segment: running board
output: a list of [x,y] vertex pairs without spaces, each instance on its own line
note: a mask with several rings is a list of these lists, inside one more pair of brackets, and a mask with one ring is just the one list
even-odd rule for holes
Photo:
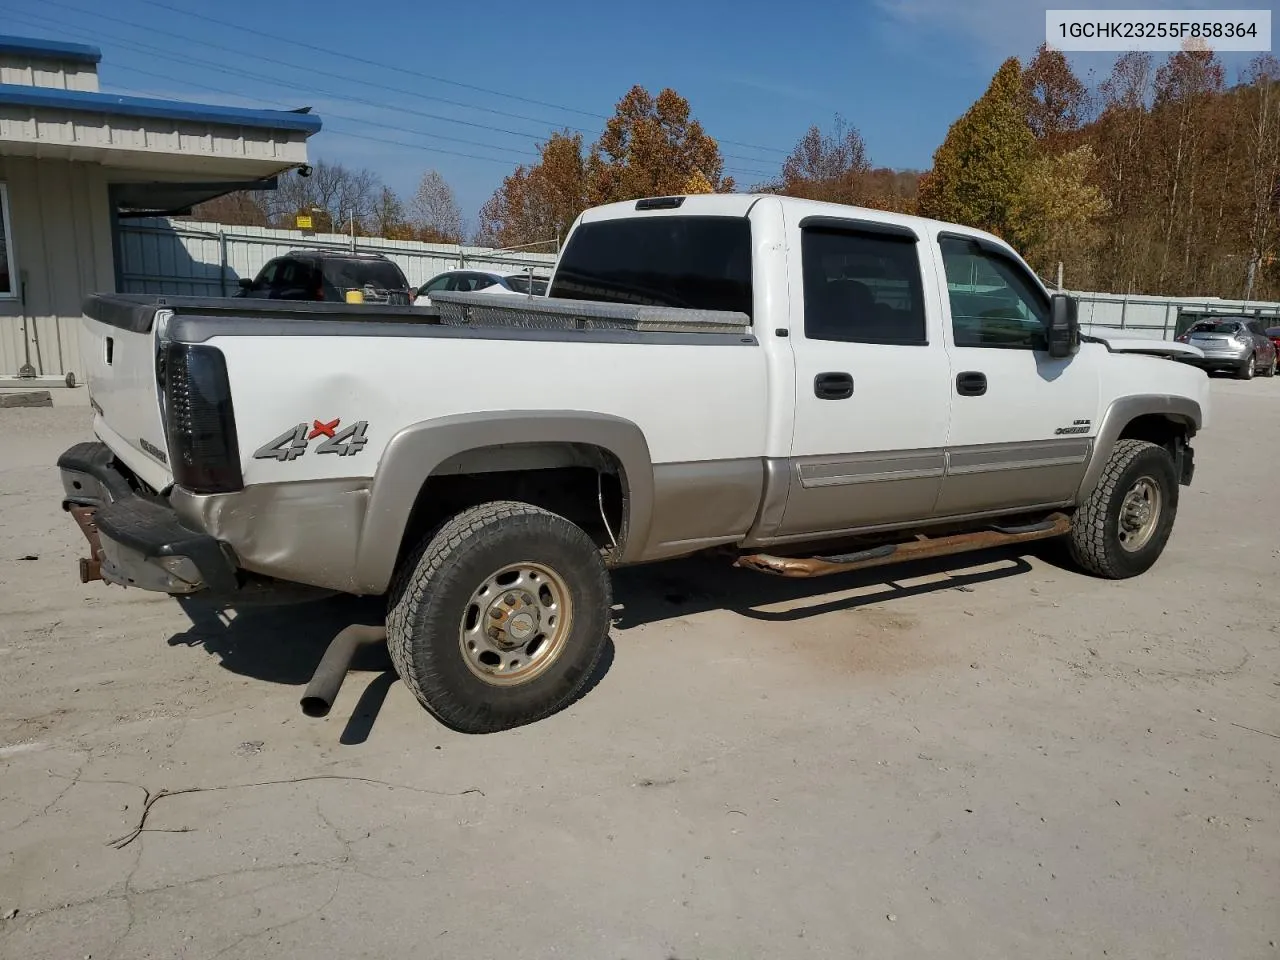
[[1070,532],[1071,519],[1063,514],[1053,514],[1041,523],[982,530],[973,532],[933,538],[925,537],[897,544],[887,544],[854,553],[832,556],[786,557],[764,554],[751,554],[738,557],[734,566],[790,578],[811,578],[907,561],[945,556],[959,553],[1058,537]]

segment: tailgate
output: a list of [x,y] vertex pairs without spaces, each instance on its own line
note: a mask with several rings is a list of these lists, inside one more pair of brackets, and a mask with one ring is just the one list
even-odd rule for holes
[[132,309],[103,297],[91,297],[85,305],[84,333],[80,339],[82,359],[91,405],[94,410],[94,429],[99,438],[146,483],[158,491],[172,484],[156,369],[154,309],[132,304]]

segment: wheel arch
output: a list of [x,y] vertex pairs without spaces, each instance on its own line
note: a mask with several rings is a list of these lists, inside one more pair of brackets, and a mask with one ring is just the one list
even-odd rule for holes
[[468,475],[472,469],[517,476],[524,470],[567,468],[588,465],[593,455],[600,457],[600,466],[617,470],[621,500],[619,529],[612,531],[617,540],[619,560],[630,560],[642,550],[648,538],[654,497],[653,465],[643,432],[634,422],[610,415],[579,411],[498,411],[447,416],[409,425],[393,436],[382,456],[371,488],[364,526],[357,546],[356,579],[362,593],[380,593],[387,589],[412,527],[411,523],[433,478]]
[[1199,403],[1189,398],[1166,395],[1135,395],[1118,398],[1109,405],[1100,423],[1088,464],[1077,494],[1077,503],[1082,502],[1096,487],[1117,442],[1122,439],[1142,439],[1165,446],[1177,437],[1188,441],[1203,425],[1203,412]]

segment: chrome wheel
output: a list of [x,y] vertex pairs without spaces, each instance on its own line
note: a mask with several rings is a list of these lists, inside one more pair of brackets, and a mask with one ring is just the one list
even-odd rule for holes
[[487,578],[473,594],[464,612],[459,633],[460,651],[470,671],[485,682],[497,685],[513,685],[529,681],[547,669],[562,652],[572,626],[572,605],[568,588],[561,576],[546,565],[527,562],[505,566]]
[[1128,552],[1138,552],[1150,541],[1159,523],[1161,511],[1161,491],[1156,481],[1148,477],[1140,477],[1130,488],[1123,498],[1120,509],[1118,534],[1121,547]]

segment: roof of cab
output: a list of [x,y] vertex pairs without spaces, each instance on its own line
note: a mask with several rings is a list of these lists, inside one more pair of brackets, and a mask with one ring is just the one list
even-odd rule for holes
[[799,218],[806,216],[823,216],[880,222],[909,227],[923,237],[943,231],[987,239],[1007,248],[1009,243],[994,235],[971,227],[910,215],[863,207],[816,201],[773,194],[750,194],[704,194],[665,198],[680,201],[677,205],[649,208],[637,208],[643,200],[624,201],[592,208],[583,213],[579,222],[587,223],[616,218],[681,215],[726,216],[746,216],[756,204],[762,201],[775,201],[784,211],[793,212]]

